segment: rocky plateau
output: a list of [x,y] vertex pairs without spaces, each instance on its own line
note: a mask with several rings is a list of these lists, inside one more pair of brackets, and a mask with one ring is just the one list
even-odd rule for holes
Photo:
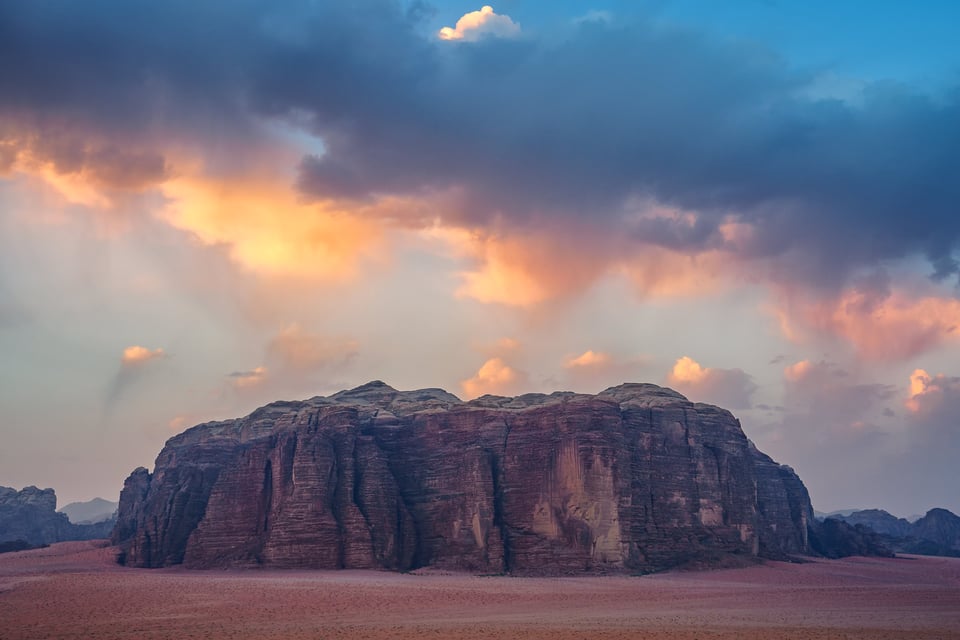
[[812,552],[809,535],[815,520],[806,488],[794,472],[755,449],[732,414],[718,407],[693,403],[674,391],[649,384],[624,384],[593,395],[564,392],[507,397],[484,396],[466,403],[439,388],[400,392],[379,381],[350,390],[298,402],[274,402],[241,419],[201,424],[170,439],[157,458],[154,472],[139,467],[125,481],[113,536],[125,564],[142,567],[263,567],[412,570],[425,567],[480,573],[543,575],[591,573],[642,573],[685,565],[710,566],[741,558],[780,558]]

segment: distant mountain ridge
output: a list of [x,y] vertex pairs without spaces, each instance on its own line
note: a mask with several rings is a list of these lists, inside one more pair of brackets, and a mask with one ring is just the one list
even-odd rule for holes
[[960,557],[960,517],[945,509],[937,508],[929,510],[924,516],[912,523],[905,519],[896,517],[882,509],[871,509],[855,511],[847,515],[834,515],[827,519],[840,520],[854,526],[861,525],[867,527],[881,536],[884,543],[896,552],[917,554]]
[[66,505],[57,511],[66,514],[71,522],[75,524],[93,524],[109,520],[115,516],[119,502],[114,502],[98,497],[91,500],[83,502],[74,502]]

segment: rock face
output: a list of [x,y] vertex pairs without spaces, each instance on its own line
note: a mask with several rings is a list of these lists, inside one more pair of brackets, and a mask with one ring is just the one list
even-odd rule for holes
[[31,546],[43,545],[70,540],[83,540],[109,537],[113,526],[113,521],[91,525],[76,525],[71,523],[66,514],[56,512],[56,495],[53,489],[39,489],[33,486],[29,486],[20,491],[5,487],[0,487],[0,542],[21,542]]
[[425,566],[482,573],[547,574],[645,572],[732,555],[774,557],[810,552],[807,527],[815,521],[807,492],[795,473],[754,449],[729,411],[691,402],[674,391],[647,384],[623,384],[594,396],[569,393],[531,394],[512,398],[485,396],[467,403],[437,388],[401,393],[378,381],[328,397],[270,404],[241,419],[202,424],[170,439],[157,458],[154,472],[136,469],[123,487],[113,542],[122,546],[126,564],[148,568],[180,564],[196,568],[252,566],[407,570]]

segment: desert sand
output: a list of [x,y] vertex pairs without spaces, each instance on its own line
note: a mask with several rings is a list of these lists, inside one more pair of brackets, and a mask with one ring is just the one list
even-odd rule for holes
[[860,558],[792,564],[773,562],[746,568],[627,577],[526,578],[372,572],[144,570],[115,565],[116,550],[96,542],[61,543],[50,548],[0,555],[0,638],[7,640],[50,638],[75,639],[143,638],[442,639],[516,638],[565,640],[642,638],[679,640],[750,639],[841,639],[960,638],[960,559],[909,557],[893,559]]

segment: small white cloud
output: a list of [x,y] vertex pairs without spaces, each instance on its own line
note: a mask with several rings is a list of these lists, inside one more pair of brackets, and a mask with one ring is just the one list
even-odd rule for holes
[[165,353],[162,348],[152,349],[137,345],[125,347],[121,359],[121,365],[126,368],[141,366],[147,362],[156,359],[164,357]]
[[496,14],[491,6],[485,5],[480,10],[467,13],[458,20],[455,27],[443,27],[438,33],[439,38],[443,40],[452,40],[475,41],[485,37],[512,38],[519,36],[521,31],[520,25],[512,20],[509,16]]

